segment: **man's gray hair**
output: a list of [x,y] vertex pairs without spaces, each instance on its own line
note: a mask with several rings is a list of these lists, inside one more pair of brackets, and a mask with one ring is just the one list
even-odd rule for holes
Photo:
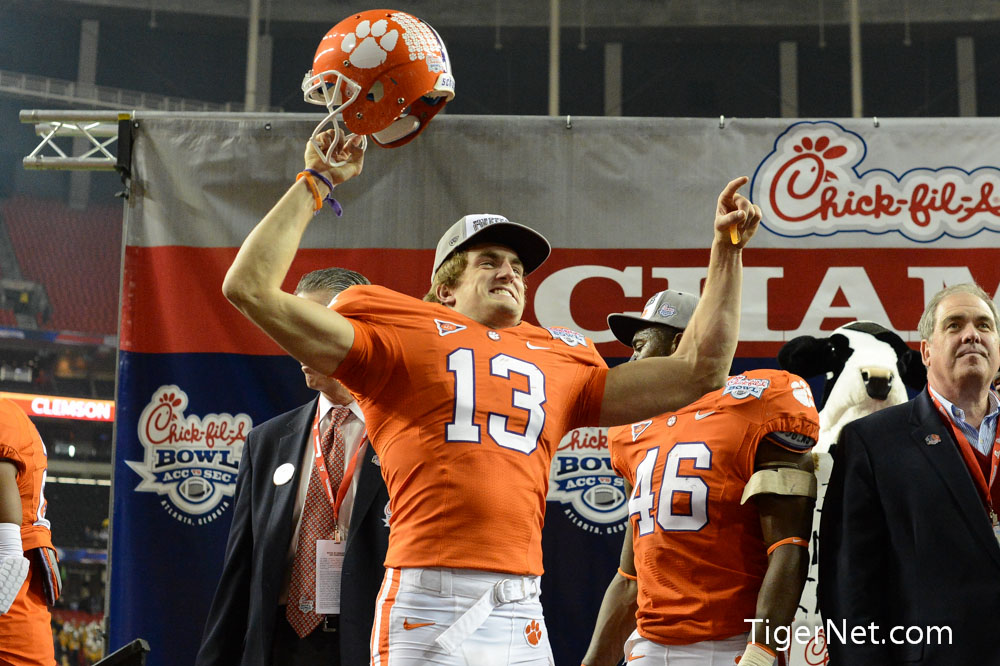
[[986,292],[975,283],[962,283],[946,287],[934,294],[928,303],[918,323],[918,331],[922,340],[929,340],[936,326],[936,308],[944,298],[957,293],[967,293],[977,297],[984,301],[992,312],[995,330],[1000,331],[1000,314],[996,305]]
[[303,275],[295,289],[294,294],[318,292],[328,292],[330,299],[352,285],[371,285],[370,281],[366,277],[355,271],[337,267],[331,267],[313,271]]

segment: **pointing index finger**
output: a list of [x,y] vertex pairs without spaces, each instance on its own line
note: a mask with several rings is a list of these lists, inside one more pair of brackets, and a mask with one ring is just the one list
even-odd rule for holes
[[744,175],[729,182],[724,189],[720,196],[720,200],[727,201],[731,201],[738,190],[750,180]]

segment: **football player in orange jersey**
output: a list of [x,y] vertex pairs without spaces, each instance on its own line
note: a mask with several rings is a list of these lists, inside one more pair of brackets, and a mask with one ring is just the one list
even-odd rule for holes
[[25,413],[14,402],[0,398],[0,664],[15,666],[49,666],[55,664],[50,607],[58,597],[61,587],[56,556],[52,545],[49,521],[45,517],[44,479],[47,467],[46,451],[38,432]]
[[[630,514],[625,534],[619,570],[609,585],[584,662],[585,666],[612,666],[623,659],[678,666],[731,666],[738,657],[742,666],[771,666],[779,649],[787,647],[788,628],[797,607],[808,566],[808,542],[815,491],[810,450],[818,434],[818,416],[807,382],[792,374],[771,370],[756,370],[729,379],[724,390],[715,391],[680,410],[622,428],[610,428],[608,440],[613,467],[625,478]],[[698,301],[693,295],[667,290],[652,296],[640,316],[613,314],[607,320],[618,340],[633,347],[633,361],[675,352]]]
[[304,155],[308,174],[295,182],[246,239],[223,283],[225,297],[301,363],[342,380],[359,398],[390,494],[391,528],[385,575],[372,634],[372,664],[547,664],[551,655],[538,595],[542,569],[541,534],[550,461],[562,435],[576,426],[627,423],[677,408],[720,386],[730,366],[738,337],[743,247],[756,232],[761,212],[737,191],[748,179],[730,181],[717,200],[710,262],[702,301],[674,355],[608,369],[590,340],[570,329],[537,327],[521,321],[525,305],[525,277],[548,257],[549,243],[538,233],[498,215],[466,215],[446,232],[436,248],[431,291],[424,302],[380,287],[350,287],[327,309],[284,292],[280,287],[308,224],[330,190],[362,172],[363,141],[327,131],[317,136]]

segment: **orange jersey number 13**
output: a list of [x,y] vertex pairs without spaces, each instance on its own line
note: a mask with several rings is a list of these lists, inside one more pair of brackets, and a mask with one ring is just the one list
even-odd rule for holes
[[[509,416],[490,412],[487,422],[488,435],[500,446],[530,455],[536,449],[545,419],[544,404],[546,400],[544,374],[536,365],[501,353],[490,360],[490,375],[508,379],[514,374],[527,378],[528,391],[512,390],[512,407],[527,411],[527,423],[523,433],[508,429]],[[474,353],[472,349],[458,348],[447,356],[447,370],[454,374],[455,388],[454,420],[446,425],[446,439],[450,442],[481,442],[480,426],[473,421],[476,411],[476,383]]]

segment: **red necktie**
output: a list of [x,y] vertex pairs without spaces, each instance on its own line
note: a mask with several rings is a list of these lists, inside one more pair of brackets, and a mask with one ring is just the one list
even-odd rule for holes
[[[325,491],[318,469],[314,463],[310,478],[301,518],[299,537],[290,580],[286,616],[289,622],[299,636],[304,637],[311,633],[321,622],[322,616],[315,612],[316,570],[316,541],[334,538],[336,526],[335,511]],[[343,478],[345,463],[345,442],[340,426],[351,411],[346,407],[336,407],[331,410],[330,424],[324,432],[321,441],[321,449],[330,477],[331,487],[335,495]]]

